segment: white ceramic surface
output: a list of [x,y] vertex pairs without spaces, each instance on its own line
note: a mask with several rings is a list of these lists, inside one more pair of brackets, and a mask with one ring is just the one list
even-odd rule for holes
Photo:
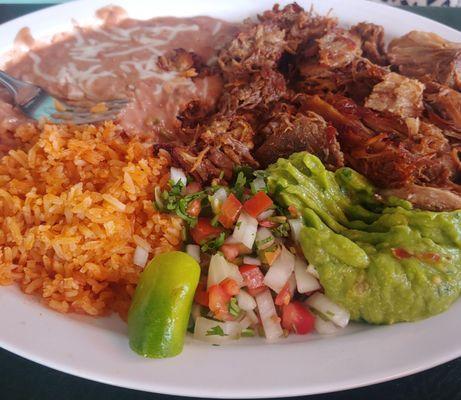
[[[184,351],[179,357],[163,360],[146,360],[132,353],[128,346],[125,325],[116,317],[97,319],[78,316],[65,316],[44,308],[32,297],[23,295],[14,287],[0,287],[0,346],[17,354],[50,367],[89,379],[125,387],[155,392],[189,396],[232,398],[281,397],[333,391],[366,385],[392,379],[420,371],[461,356],[461,301],[457,302],[448,312],[421,322],[379,327],[352,324],[341,336],[324,338],[314,335],[284,340],[277,344],[267,345],[261,339],[247,339],[228,346],[214,347],[188,338]],[[72,28],[71,19],[91,24],[95,10],[110,3],[122,5],[134,18],[145,18],[163,15],[188,16],[204,14],[237,21],[272,7],[272,1],[224,0],[173,0],[160,2],[119,0],[84,0],[77,3],[69,3],[40,11],[17,19],[0,26],[0,54],[9,49],[18,30],[27,25],[36,37],[46,38],[54,33]],[[344,25],[366,20],[384,25],[388,38],[403,34],[412,29],[432,31],[452,40],[461,41],[461,33],[433,21],[383,5],[359,0],[309,0],[300,2],[305,8],[313,4],[321,14],[331,9]]]

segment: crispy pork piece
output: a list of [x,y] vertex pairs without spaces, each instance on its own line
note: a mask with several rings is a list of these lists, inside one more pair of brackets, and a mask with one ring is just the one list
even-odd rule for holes
[[377,111],[384,111],[402,118],[414,118],[420,116],[423,109],[423,93],[425,86],[419,81],[405,77],[396,73],[391,72],[386,75],[383,81],[375,85],[371,93],[366,100],[364,105],[367,107]]
[[424,96],[425,104],[429,120],[444,130],[445,135],[456,139],[461,140],[461,93],[446,86],[438,84],[434,82],[427,82]]
[[218,64],[227,80],[247,81],[244,78],[263,69],[271,69],[275,68],[282,55],[287,46],[285,38],[285,31],[272,23],[265,23],[255,24],[247,21],[242,30],[234,40],[220,52],[218,59]]
[[402,74],[412,77],[430,79],[450,87],[457,90],[461,90],[461,43],[455,43],[446,40],[434,33],[416,31],[412,31],[407,34],[399,38],[392,40],[388,48],[388,54],[390,62],[397,67]]
[[404,187],[391,189],[385,189],[380,191],[380,194],[385,197],[389,197],[393,196],[404,199],[412,203],[414,207],[426,210],[437,211],[448,211],[461,209],[461,196],[447,189],[438,188],[411,184]]
[[252,110],[258,107],[267,110],[270,103],[279,100],[287,95],[287,89],[285,79],[283,75],[275,70],[266,68],[259,72],[251,75],[252,79],[243,83],[236,81],[226,83],[226,89],[222,95],[218,106],[222,113],[230,115],[237,112]]
[[338,140],[344,153],[346,164],[360,172],[380,187],[401,187],[412,183],[425,185],[446,186],[451,184],[458,172],[458,164],[452,157],[450,143],[441,130],[434,125],[421,121],[417,123],[403,123],[391,115],[379,113],[359,106],[350,99],[335,95],[329,95],[326,101],[317,96],[302,96],[303,108],[312,110],[334,125],[338,131]]
[[216,116],[213,119],[202,125],[198,125],[193,132],[189,132],[190,139],[188,144],[159,144],[155,146],[157,150],[161,148],[167,150],[170,154],[174,163],[182,168],[201,182],[210,182],[213,178],[218,178],[223,174],[225,179],[231,179],[235,166],[248,165],[255,168],[259,166],[250,153],[254,146],[253,141],[254,131],[244,117]]
[[360,57],[362,52],[360,38],[356,35],[346,30],[337,28],[321,37],[318,41],[317,39],[319,51],[319,63],[331,68],[340,68],[345,67],[358,57]]
[[320,37],[324,35],[332,29],[337,26],[337,19],[329,15],[323,16],[317,15],[311,8],[308,12],[296,3],[292,3],[281,9],[277,3],[272,10],[265,11],[262,15],[258,16],[259,20],[265,23],[271,23],[286,31],[287,50],[293,53],[296,52],[300,44],[308,40],[312,40]]
[[256,151],[255,156],[261,165],[265,167],[274,162],[279,158],[287,158],[293,153],[301,151],[307,151],[319,157],[326,165],[330,169],[335,169],[344,165],[343,155],[336,137],[337,133],[336,129],[317,114],[310,111],[304,114],[284,112],[276,113],[269,121],[263,130],[266,140]]
[[192,78],[199,76],[199,74],[203,76],[211,73],[211,68],[204,62],[200,56],[193,52],[187,51],[182,48],[172,50],[166,54],[159,57],[157,63],[159,67],[165,71],[172,71],[180,73],[182,76]]
[[361,41],[362,55],[373,63],[383,66],[388,64],[388,58],[385,50],[384,37],[384,27],[372,23],[362,22],[352,27],[350,31],[358,36]]

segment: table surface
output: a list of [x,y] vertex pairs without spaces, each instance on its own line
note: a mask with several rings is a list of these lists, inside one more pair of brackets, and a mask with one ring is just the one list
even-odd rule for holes
[[[165,399],[173,399],[173,396],[153,394],[119,388],[86,380],[53,370],[22,358],[4,350],[0,349],[0,399],[11,400],[42,400],[47,399],[82,400],[110,399],[114,400]],[[341,400],[352,399],[395,400],[399,399],[412,400],[422,400],[426,399],[441,400],[461,400],[461,358],[429,370],[404,378],[380,384],[352,390],[320,395],[302,397],[307,400]],[[461,9],[425,8],[402,7],[441,22],[461,30]],[[47,6],[43,4],[0,4],[0,23]]]

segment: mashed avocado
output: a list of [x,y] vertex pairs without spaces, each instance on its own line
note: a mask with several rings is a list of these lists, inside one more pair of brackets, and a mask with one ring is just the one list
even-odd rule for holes
[[267,169],[269,190],[283,206],[294,205],[302,214],[305,225],[301,230],[300,243],[307,260],[317,267],[321,282],[328,297],[349,310],[352,319],[381,324],[418,320],[444,311],[459,297],[461,286],[461,211],[445,212],[434,212],[412,209],[411,204],[400,199],[390,199],[385,203],[375,195],[375,189],[360,174],[348,168],[341,168],[334,173],[326,170],[318,158],[307,153],[296,153],[288,159],[280,159]]

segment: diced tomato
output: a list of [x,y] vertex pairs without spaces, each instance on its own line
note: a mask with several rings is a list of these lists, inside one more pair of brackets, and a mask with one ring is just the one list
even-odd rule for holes
[[232,319],[228,312],[228,308],[229,302],[232,296],[231,296],[225,291],[221,285],[214,285],[209,288],[208,292],[209,296],[209,308],[214,314],[217,319],[223,320],[227,320]]
[[201,210],[201,200],[199,199],[194,199],[196,200],[192,200],[188,205],[187,209],[187,213],[192,217],[196,217],[200,214]]
[[218,220],[224,227],[229,229],[232,228],[236,221],[242,208],[242,203],[236,198],[234,194],[231,193],[226,199],[222,205]]
[[259,221],[259,225],[266,228],[271,229],[271,228],[275,228],[278,224],[275,222],[267,220],[262,220],[264,221]]
[[194,182],[196,181],[192,182],[191,182],[186,186],[185,191],[187,195],[193,194],[201,191],[202,189],[201,184],[198,182]]
[[275,299],[275,304],[279,306],[285,306],[289,304],[294,293],[294,287],[290,286],[290,282],[287,282],[282,289],[277,295]]
[[239,270],[244,280],[244,285],[248,287],[248,289],[256,289],[264,286],[264,276],[259,267],[254,265],[242,265]]
[[228,243],[230,244],[225,244],[220,247],[220,251],[224,254],[225,258],[229,261],[233,261],[241,255],[244,254],[249,254],[251,253],[251,249],[249,249],[244,245],[240,243]]
[[314,327],[315,319],[314,315],[308,311],[306,307],[299,301],[295,301],[283,307],[282,316],[282,327],[290,332],[294,332],[298,334],[306,334],[312,331]]
[[207,291],[206,290],[206,285],[204,282],[200,282],[197,287],[194,297],[194,301],[199,304],[206,307],[209,307],[209,295]]
[[265,193],[265,192],[261,191],[256,193],[253,197],[246,201],[243,205],[244,210],[251,216],[256,218],[257,216],[271,207],[272,207],[273,203],[272,199]]
[[239,285],[238,284],[234,279],[230,278],[226,278],[219,284],[224,290],[228,295],[233,296],[237,295],[240,291]]
[[441,257],[439,254],[430,252],[427,252],[416,255],[418,256],[416,257],[422,261],[424,261],[430,263],[436,263],[440,262],[441,258]]
[[288,205],[288,210],[290,214],[293,218],[298,218],[300,215],[297,209],[294,205],[290,205],[289,207]]
[[199,218],[199,219],[195,227],[190,230],[190,233],[195,243],[200,245],[204,242],[210,239],[217,237],[224,230],[219,227],[215,227],[211,225],[210,219],[206,218]]

